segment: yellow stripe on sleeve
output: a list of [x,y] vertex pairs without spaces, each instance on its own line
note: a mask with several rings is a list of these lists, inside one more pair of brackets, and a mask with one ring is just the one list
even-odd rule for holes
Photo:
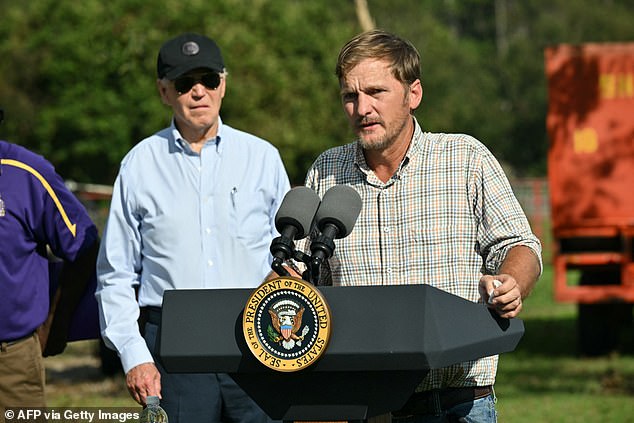
[[12,166],[25,170],[35,176],[46,190],[54,202],[61,216],[67,227],[73,236],[74,238],[76,235],[76,224],[71,222],[56,194],[50,185],[42,175],[38,171],[24,163],[11,159],[0,159],[0,164]]

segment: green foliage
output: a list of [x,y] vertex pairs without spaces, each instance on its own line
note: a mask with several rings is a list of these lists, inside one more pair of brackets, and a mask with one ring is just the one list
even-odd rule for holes
[[574,1],[556,0],[548,2],[541,0],[514,1],[506,0],[425,0],[414,2],[407,0],[393,0],[389,3],[379,0],[368,0],[369,6],[376,18],[377,26],[402,34],[417,46],[422,57],[424,94],[423,104],[416,114],[426,130],[442,132],[464,132],[475,136],[487,145],[501,161],[508,163],[518,175],[542,176],[546,171],[546,151],[548,143],[545,125],[547,106],[547,93],[544,69],[544,48],[550,44],[619,41],[634,41],[634,11],[626,0],[598,2],[587,0]]
[[[64,177],[85,182],[111,183],[123,155],[138,141],[169,124],[170,112],[160,101],[155,85],[156,53],[164,40],[187,30],[208,34],[221,45],[229,71],[228,90],[221,113],[225,123],[268,139],[279,148],[293,183],[301,183],[308,166],[322,150],[353,140],[341,110],[334,67],[339,48],[360,30],[352,1],[200,0],[169,0],[154,2],[137,0],[83,1],[55,0],[1,1],[2,21],[0,28],[0,73],[0,105],[7,112],[0,136],[24,145],[50,158]],[[377,25],[408,38],[418,47],[423,59],[424,100],[416,114],[427,131],[467,132],[481,139],[502,160],[510,164],[518,174],[544,174],[547,141],[545,129],[546,95],[542,48],[550,44],[598,41],[626,41],[634,39],[633,13],[626,0],[578,1],[442,0],[394,1],[368,0],[369,10]]]

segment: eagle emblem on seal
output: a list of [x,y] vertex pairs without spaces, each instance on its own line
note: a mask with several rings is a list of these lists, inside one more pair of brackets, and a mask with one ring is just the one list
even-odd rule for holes
[[285,299],[274,303],[268,310],[272,323],[268,328],[268,336],[271,341],[279,344],[288,351],[296,346],[301,346],[303,340],[310,329],[307,325],[300,331],[302,324],[302,317],[305,309],[295,302],[291,300]]

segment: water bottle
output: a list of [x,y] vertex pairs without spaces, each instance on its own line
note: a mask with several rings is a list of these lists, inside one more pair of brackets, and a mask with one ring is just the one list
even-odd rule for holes
[[168,417],[166,413],[159,403],[160,402],[158,396],[148,396],[146,399],[146,407],[141,411],[139,423],[168,423]]

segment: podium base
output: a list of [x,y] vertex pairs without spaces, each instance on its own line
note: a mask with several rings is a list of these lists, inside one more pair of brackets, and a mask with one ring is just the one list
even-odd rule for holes
[[299,421],[339,421],[364,422],[371,417],[382,415],[401,408],[428,371],[411,370],[407,371],[329,372],[308,371],[284,374],[282,378],[278,372],[247,373],[229,374],[256,403],[266,405],[265,411],[271,418],[290,422]]

